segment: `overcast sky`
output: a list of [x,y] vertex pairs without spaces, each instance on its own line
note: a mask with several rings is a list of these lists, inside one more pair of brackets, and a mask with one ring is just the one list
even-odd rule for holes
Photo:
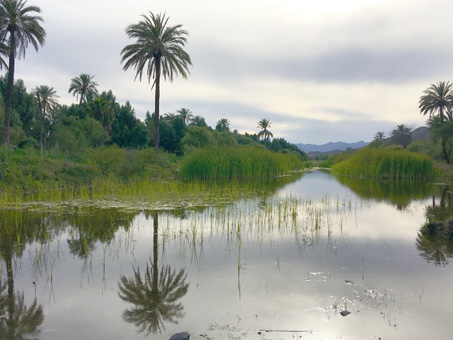
[[28,91],[41,84],[55,87],[63,105],[77,102],[68,91],[71,78],[87,73],[94,76],[100,91],[112,90],[121,105],[130,100],[138,118],[143,119],[147,110],[153,113],[154,95],[147,81],[134,81],[134,70],[123,71],[119,56],[122,48],[132,42],[125,34],[126,25],[139,22],[142,14],[166,12],[170,25],[181,24],[190,33],[186,50],[191,56],[193,64],[189,78],[176,77],[173,82],[163,82],[161,90],[161,115],[187,106],[195,115],[202,115],[211,127],[221,118],[229,118],[232,128],[242,132],[258,132],[257,121],[263,118],[269,119],[274,137],[282,137],[291,142],[321,144],[331,141],[371,141],[378,130],[387,134],[399,123],[417,127],[425,124],[427,118],[419,113],[418,102],[425,89],[438,81],[453,80],[453,2],[449,0],[235,0],[224,1],[203,0],[28,0],[28,4],[40,6],[47,35],[45,45],[36,53],[31,47],[16,67],[16,78],[23,79]]

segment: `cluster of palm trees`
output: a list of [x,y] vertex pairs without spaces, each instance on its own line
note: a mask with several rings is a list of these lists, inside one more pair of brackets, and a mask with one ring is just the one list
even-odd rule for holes
[[[189,73],[189,66],[192,65],[190,56],[184,49],[188,34],[180,25],[170,26],[166,15],[149,13],[149,15],[143,15],[140,22],[126,27],[126,34],[135,41],[121,51],[123,67],[124,71],[133,68],[136,72],[136,76],[141,80],[144,73],[155,90],[155,122],[154,143],[157,151],[159,148],[159,121],[160,83],[161,77],[172,81],[175,75],[180,74],[186,79]],[[27,5],[27,0],[0,0],[0,67],[7,67],[8,73],[8,82],[6,91],[4,117],[4,133],[3,138],[6,151],[9,144],[9,133],[12,92],[16,58],[24,57],[27,47],[31,44],[36,50],[43,45],[46,37],[46,32],[42,25],[43,20],[40,14],[41,10],[38,6]],[[96,94],[96,84],[90,75],[83,74],[79,77],[72,79],[69,91],[80,99],[80,104],[84,103],[90,94]],[[41,115],[45,115],[53,101],[49,98],[56,96],[55,90],[50,87],[37,87],[34,92],[38,98]],[[8,57],[7,63],[2,57]]]
[[26,0],[0,0],[0,55],[8,58],[8,62],[1,60],[0,65],[7,66],[8,72],[8,81],[6,90],[4,114],[4,134],[3,138],[7,157],[7,149],[9,142],[10,113],[12,100],[12,92],[14,80],[15,64],[16,58],[25,57],[26,49],[30,44],[36,50],[45,43],[46,32],[41,25],[43,18],[39,16],[40,8],[36,6],[28,6]]

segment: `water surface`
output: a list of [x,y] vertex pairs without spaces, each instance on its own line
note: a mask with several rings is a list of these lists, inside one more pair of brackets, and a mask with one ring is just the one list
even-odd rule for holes
[[187,331],[196,339],[450,339],[453,271],[451,265],[453,246],[419,236],[419,229],[431,214],[447,213],[452,206],[450,194],[443,187],[422,183],[381,183],[344,179],[340,182],[328,173],[318,171],[305,174],[293,182],[264,194],[212,206],[157,210],[131,210],[124,207],[100,209],[92,207],[64,209],[6,210],[1,213],[2,288],[0,302],[0,338],[73,339],[169,339],[172,334]]

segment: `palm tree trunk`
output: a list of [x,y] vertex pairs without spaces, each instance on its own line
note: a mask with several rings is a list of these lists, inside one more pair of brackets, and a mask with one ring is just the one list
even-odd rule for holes
[[14,80],[15,58],[15,35],[11,33],[10,40],[9,50],[10,50],[9,56],[8,77],[8,81],[6,91],[5,101],[4,120],[4,137],[5,151],[6,163],[8,163],[8,151],[10,135],[9,136],[10,116],[10,112],[12,100],[12,91]]
[[159,150],[159,142],[160,138],[159,133],[159,117],[160,85],[161,65],[160,58],[156,58],[156,70],[155,91],[155,124],[154,139],[155,151],[158,152]]
[[447,141],[446,143],[445,138],[442,137],[442,150],[444,157],[445,160],[447,164],[450,164],[451,162],[451,158],[450,156],[451,150],[447,150]]

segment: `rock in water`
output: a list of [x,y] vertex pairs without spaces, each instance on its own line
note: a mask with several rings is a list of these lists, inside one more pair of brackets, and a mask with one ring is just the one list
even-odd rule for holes
[[170,340],[189,340],[190,338],[190,334],[187,332],[180,332],[182,333],[177,333],[172,335],[170,338]]
[[346,310],[344,310],[339,313],[344,317],[352,313]]

